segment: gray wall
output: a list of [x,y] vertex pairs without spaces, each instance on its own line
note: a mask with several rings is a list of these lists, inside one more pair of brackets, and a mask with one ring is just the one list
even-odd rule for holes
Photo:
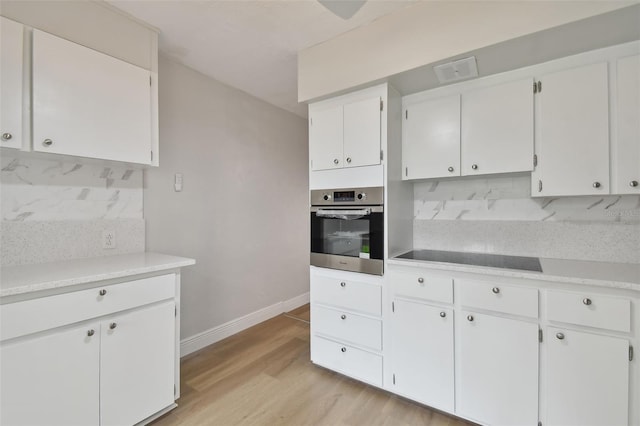
[[[306,120],[225,85],[162,56],[159,67],[160,137],[160,167],[144,171],[144,213],[146,221],[146,250],[196,258],[197,265],[182,269],[182,339],[187,338],[268,306],[309,292],[308,253],[308,144]],[[184,173],[183,192],[174,192],[174,173]]]

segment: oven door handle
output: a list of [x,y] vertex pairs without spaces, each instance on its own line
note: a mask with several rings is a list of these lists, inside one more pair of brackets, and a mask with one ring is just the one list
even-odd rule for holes
[[316,212],[316,216],[321,217],[342,219],[343,220],[351,220],[358,219],[371,214],[371,208],[364,208],[366,209],[350,210],[328,210],[318,209]]

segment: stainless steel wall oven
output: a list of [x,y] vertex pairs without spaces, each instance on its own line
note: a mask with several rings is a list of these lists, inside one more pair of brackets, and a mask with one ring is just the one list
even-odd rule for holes
[[311,191],[311,207],[310,211],[311,229],[311,249],[310,264],[316,266],[379,275],[383,275],[384,230],[383,187],[369,187],[367,188],[353,188]]

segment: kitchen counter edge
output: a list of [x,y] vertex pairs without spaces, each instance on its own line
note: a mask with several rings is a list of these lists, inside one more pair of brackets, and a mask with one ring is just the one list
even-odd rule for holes
[[141,252],[128,254],[78,259],[46,263],[9,266],[2,267],[0,271],[0,298],[48,290],[137,275],[175,269],[196,264],[195,259],[181,257],[151,252]]

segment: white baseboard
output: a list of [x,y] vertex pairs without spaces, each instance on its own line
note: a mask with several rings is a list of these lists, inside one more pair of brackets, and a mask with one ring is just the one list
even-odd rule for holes
[[183,357],[205,347],[262,322],[310,302],[310,293],[308,292],[285,301],[282,301],[228,322],[192,336],[181,340],[180,347],[180,356]]

